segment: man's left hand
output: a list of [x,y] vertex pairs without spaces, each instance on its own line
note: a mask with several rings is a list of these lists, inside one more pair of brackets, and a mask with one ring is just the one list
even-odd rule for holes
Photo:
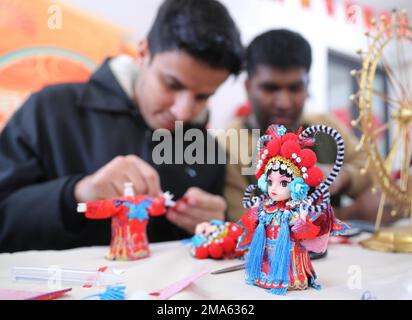
[[194,233],[197,224],[215,219],[224,220],[225,216],[224,213],[226,209],[226,203],[223,197],[206,192],[197,187],[193,187],[188,189],[183,198],[186,201],[177,201],[175,207],[169,209],[166,215],[167,219],[191,234]]

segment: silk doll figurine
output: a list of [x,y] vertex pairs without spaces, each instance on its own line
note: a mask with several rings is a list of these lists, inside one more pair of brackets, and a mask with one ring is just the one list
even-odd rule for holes
[[[286,133],[286,127],[271,125],[259,140],[258,145],[259,158],[256,168],[257,185],[250,185],[246,188],[243,200],[244,207],[248,209],[239,222],[243,230],[236,249],[245,258],[246,282],[266,289],[272,294],[285,295],[287,290],[298,289],[302,290],[308,287],[321,288],[314,282],[317,278],[309,256],[309,250],[320,253],[326,251],[329,235],[343,235],[351,227],[335,218],[330,204],[328,188],[338,174],[343,163],[344,153],[344,143],[339,133],[334,129],[321,125],[309,127],[305,130],[300,129],[298,133]],[[308,147],[314,144],[314,139],[309,137],[318,132],[323,132],[334,138],[337,145],[337,157],[330,175],[324,180],[322,170],[316,166],[317,158],[315,153]],[[256,190],[261,193],[251,197]]]
[[133,185],[130,183],[125,183],[124,190],[124,196],[113,199],[92,201],[85,203],[78,203],[77,212],[84,212],[86,217],[90,219],[112,219],[111,232],[111,240],[109,253],[105,257],[110,260],[135,260],[148,257],[150,253],[146,229],[149,216],[157,216],[165,214],[168,206],[172,206],[176,203],[172,199],[174,196],[167,192],[160,197],[151,197],[147,195],[134,195]]

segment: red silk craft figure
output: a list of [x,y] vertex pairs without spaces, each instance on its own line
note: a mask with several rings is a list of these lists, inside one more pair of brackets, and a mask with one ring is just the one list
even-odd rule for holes
[[171,200],[173,196],[167,192],[161,197],[151,197],[147,195],[134,195],[133,189],[131,183],[125,183],[125,192],[123,197],[107,200],[97,200],[78,204],[78,212],[85,212],[85,216],[90,219],[112,219],[111,230],[111,240],[110,249],[106,257],[108,260],[135,260],[148,257],[150,253],[146,229],[149,216],[159,216],[165,214],[168,206],[173,206],[175,202]]
[[242,232],[241,227],[232,222],[226,222],[219,220],[211,220],[210,222],[206,222],[196,225],[195,235],[191,239],[190,253],[196,258],[201,259],[211,258],[215,259],[228,258],[236,258],[235,248],[236,249],[238,239]]
[[[257,185],[250,185],[246,188],[243,200],[244,207],[248,209],[239,222],[243,230],[236,249],[239,255],[244,255],[246,275],[246,283],[267,289],[271,294],[284,295],[290,289],[305,289],[310,286],[319,289],[315,281],[317,277],[310,259],[309,251],[320,253],[326,251],[329,235],[343,235],[351,227],[335,218],[330,202],[328,188],[339,172],[343,163],[344,151],[344,142],[337,130],[321,125],[313,126],[297,133],[287,133],[284,126],[271,125],[259,140],[258,145],[259,158],[256,168]],[[322,170],[316,166],[317,158],[315,153],[306,147],[314,144],[314,139],[309,136],[319,132],[329,134],[337,143],[337,157],[332,171],[324,181]],[[259,195],[251,197],[253,191],[260,191]]]

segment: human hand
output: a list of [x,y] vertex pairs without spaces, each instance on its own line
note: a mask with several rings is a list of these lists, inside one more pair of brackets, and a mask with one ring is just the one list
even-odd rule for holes
[[192,187],[187,190],[182,200],[176,202],[176,206],[168,210],[166,217],[173,223],[190,233],[193,234],[197,225],[205,221],[209,221],[215,219],[224,220],[224,213],[226,209],[226,201],[220,196],[211,194],[196,187]]
[[94,173],[80,180],[74,187],[74,195],[77,202],[84,202],[102,199],[109,199],[124,195],[123,194],[124,183],[129,182],[133,183],[135,194],[147,194],[154,197],[158,196],[162,196],[162,191],[160,185],[160,179],[156,170],[143,160],[135,155],[129,155],[125,156],[117,156],[101,168]]
[[[348,220],[360,220],[367,221],[373,223],[376,221],[382,194],[381,190],[378,186],[375,192],[370,189],[366,190],[353,200],[353,203],[348,206],[344,207],[340,207],[334,208],[335,214],[339,219]],[[383,226],[387,226],[403,217],[399,213],[404,211],[406,208],[396,208],[398,209],[398,213],[395,217],[391,213],[393,209],[397,209],[390,203],[385,203],[383,208],[383,212],[381,222]]]

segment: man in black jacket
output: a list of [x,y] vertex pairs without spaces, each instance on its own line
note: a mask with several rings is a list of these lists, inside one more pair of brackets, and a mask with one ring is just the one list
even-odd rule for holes
[[224,218],[226,203],[221,196],[225,172],[224,164],[156,164],[151,155],[157,143],[151,138],[155,129],[175,129],[175,121],[183,121],[183,135],[188,129],[197,128],[207,138],[205,126],[207,120],[206,101],[230,74],[237,74],[241,66],[242,49],[238,30],[225,8],[215,0],[166,0],[161,7],[146,40],[139,45],[140,58],[137,62],[123,56],[107,60],[93,75],[88,83],[74,83],[50,86],[32,95],[10,120],[0,135],[0,252],[36,249],[61,249],[92,245],[108,245],[110,240],[110,220],[88,220],[76,211],[76,203],[121,196],[124,182],[132,181],[137,194],[159,195],[168,189],[177,198],[185,197],[187,201],[168,211],[166,216],[151,218],[148,227],[149,241],[158,241],[180,239],[193,233],[195,225],[201,221]]

